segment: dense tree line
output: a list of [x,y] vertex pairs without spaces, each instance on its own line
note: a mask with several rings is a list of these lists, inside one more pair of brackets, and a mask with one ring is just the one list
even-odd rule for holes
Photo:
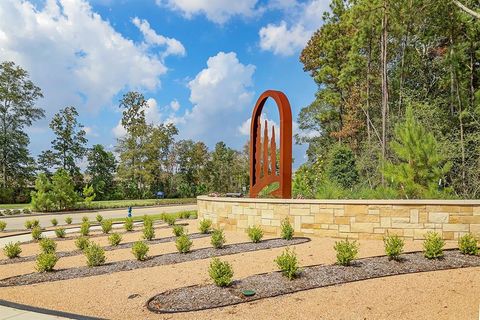
[[[79,199],[94,200],[153,198],[158,191],[163,191],[167,197],[192,197],[214,191],[218,192],[241,191],[243,186],[248,186],[248,156],[245,151],[239,152],[219,142],[211,152],[203,142],[188,140],[177,140],[178,130],[173,124],[148,124],[145,118],[146,100],[140,92],[127,92],[118,104],[122,111],[122,124],[127,134],[118,139],[115,149],[111,151],[99,144],[87,147],[88,140],[83,125],[78,122],[78,110],[73,106],[65,107],[53,116],[49,126],[55,136],[49,149],[42,151],[36,160],[28,151],[29,138],[25,131],[35,121],[45,117],[44,110],[36,106],[37,100],[42,97],[42,90],[33,84],[25,70],[11,62],[2,62],[0,66],[0,199],[1,203],[28,202],[33,194],[32,203],[41,210],[57,210],[69,208]],[[79,163],[86,161],[86,168],[82,173]]]
[[[446,0],[331,0],[331,11],[324,16],[325,24],[313,34],[299,58],[318,86],[315,101],[300,111],[299,120],[300,128],[314,134],[296,136],[299,142],[308,144],[308,163],[302,166],[295,177],[295,194],[303,196],[332,197],[342,196],[353,197],[449,197],[478,198],[480,194],[480,92],[479,88],[480,52],[480,20],[458,5],[462,5],[474,13],[480,11],[480,4],[474,0],[454,1]],[[340,166],[345,161],[350,162],[348,166]]]

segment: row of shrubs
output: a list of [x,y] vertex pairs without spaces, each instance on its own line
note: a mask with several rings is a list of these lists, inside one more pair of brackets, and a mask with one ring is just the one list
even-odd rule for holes
[[0,211],[0,216],[7,216],[25,214],[31,214],[32,212],[29,208],[25,208],[23,209],[5,209]]

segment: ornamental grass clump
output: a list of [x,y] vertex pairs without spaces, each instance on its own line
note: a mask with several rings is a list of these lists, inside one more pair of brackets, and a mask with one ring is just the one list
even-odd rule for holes
[[60,227],[60,228],[55,229],[55,234],[57,238],[65,238],[66,232],[64,228]]
[[134,226],[133,219],[134,218],[128,217],[125,220],[124,227],[127,232],[133,231]]
[[274,260],[276,263],[278,267],[284,276],[290,280],[294,279],[299,273],[300,271],[299,269],[297,257],[295,252],[289,248],[287,248],[283,253]]
[[58,220],[54,218],[50,220],[50,221],[52,225],[53,226],[57,226],[58,224]]
[[3,249],[4,254],[10,259],[12,259],[18,257],[22,251],[21,247],[19,242],[14,243],[10,242],[11,243],[6,244],[4,248]]
[[132,247],[132,252],[136,259],[140,261],[143,261],[147,259],[147,254],[149,250],[149,248],[148,244],[143,241],[138,241],[137,243],[136,241]]
[[26,220],[24,224],[24,227],[27,229],[32,229],[32,221],[30,220]]
[[40,240],[39,244],[41,249],[43,253],[55,253],[56,251],[57,245],[55,241],[49,238],[44,238]]
[[88,236],[90,232],[90,222],[88,221],[83,221],[80,228],[80,234],[83,236]]
[[182,225],[174,225],[172,229],[173,234],[177,237],[180,236],[185,233],[185,229],[184,228]]
[[96,219],[97,222],[100,223],[103,221],[103,216],[99,214],[97,214]]
[[181,253],[186,253],[190,252],[190,249],[193,243],[189,238],[187,234],[183,234],[176,239],[176,244],[177,250]]
[[70,225],[72,222],[72,218],[70,217],[66,217],[65,219],[65,223],[68,225]]
[[335,242],[335,244],[334,248],[336,252],[336,253],[337,264],[344,266],[349,266],[354,259],[356,258],[358,254],[358,250],[359,246],[357,242],[355,241],[350,242],[347,238],[346,240],[342,241]]
[[219,249],[223,248],[226,241],[224,233],[225,232],[221,229],[214,229],[211,234],[211,243],[214,248]]
[[263,230],[258,226],[252,226],[247,228],[247,232],[248,236],[253,243],[257,243],[260,242],[263,237]]
[[155,231],[153,225],[153,220],[149,217],[145,217],[144,220],[143,234],[143,238],[147,240],[152,240],[155,236]]
[[55,252],[45,253],[47,252],[42,252],[37,256],[36,263],[36,270],[39,272],[49,272],[53,270],[59,258],[57,256]]
[[459,249],[462,254],[471,255],[478,255],[479,251],[479,249],[477,245],[477,241],[473,235],[471,234],[465,234],[465,235],[459,238],[458,243]]
[[87,237],[81,236],[83,237],[80,237],[75,240],[75,244],[78,249],[83,251],[89,246],[90,242],[90,241]]
[[212,226],[212,221],[209,219],[204,219],[199,222],[199,229],[200,233],[205,234],[209,233]]
[[108,220],[103,220],[101,223],[102,232],[105,234],[107,234],[112,230],[113,222],[111,219],[106,219]]
[[398,261],[400,257],[400,256],[403,252],[404,244],[404,240],[397,235],[387,235],[384,239],[384,245],[386,254],[390,260],[394,260]]
[[423,245],[424,247],[424,256],[428,259],[437,259],[443,257],[443,248],[445,244],[445,242],[438,233],[434,232],[427,232]]
[[122,236],[120,234],[116,233],[112,233],[108,238],[108,240],[111,246],[117,246],[121,243],[122,239]]
[[281,226],[281,238],[286,240],[290,240],[292,239],[294,234],[294,230],[288,218],[286,218],[282,221]]
[[177,218],[176,215],[170,214],[165,214],[163,217],[163,221],[169,225],[169,226],[173,226],[175,223]]
[[4,231],[7,225],[8,224],[4,221],[0,221],[0,231]]
[[84,253],[87,259],[87,266],[92,267],[99,266],[104,264],[106,260],[105,253],[105,251],[99,244],[91,242],[84,251]]
[[31,234],[33,239],[37,241],[41,239],[42,237],[42,231],[40,227],[38,226],[34,227],[33,228]]
[[209,276],[217,286],[221,287],[225,287],[229,286],[232,282],[233,274],[233,270],[231,265],[226,261],[222,261],[218,258],[213,258],[210,263],[209,270]]
[[83,216],[82,218],[82,222],[89,222],[89,218],[87,216]]

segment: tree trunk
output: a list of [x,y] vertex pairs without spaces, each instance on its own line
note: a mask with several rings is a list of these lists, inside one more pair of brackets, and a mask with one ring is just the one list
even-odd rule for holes
[[382,23],[381,50],[381,66],[382,100],[382,184],[385,183],[384,179],[383,168],[386,156],[387,134],[388,111],[388,90],[387,67],[388,35],[388,17],[387,12],[388,8],[388,4],[387,0],[384,0]]

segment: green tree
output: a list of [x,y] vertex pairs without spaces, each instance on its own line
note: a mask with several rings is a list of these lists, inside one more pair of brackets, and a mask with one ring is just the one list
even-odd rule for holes
[[114,191],[114,175],[116,171],[116,160],[114,155],[111,151],[106,151],[102,145],[96,144],[88,151],[87,156],[88,163],[86,173],[89,179],[89,182],[95,191],[97,200],[107,200],[111,198]]
[[34,210],[41,211],[51,211],[55,209],[55,200],[52,183],[46,174],[40,173],[37,177],[35,184],[35,191],[32,191],[32,197],[31,204]]
[[96,194],[94,189],[92,185],[87,185],[83,188],[82,195],[83,193],[84,201],[88,204],[89,204],[96,198]]
[[351,149],[343,144],[338,144],[332,148],[329,161],[327,167],[327,173],[330,180],[338,184],[343,188],[348,189],[353,187],[358,181],[359,177],[357,169],[354,155]]
[[75,191],[75,185],[73,180],[65,169],[61,168],[52,176],[52,190],[53,192],[55,205],[57,210],[61,210],[72,209],[79,198]]

